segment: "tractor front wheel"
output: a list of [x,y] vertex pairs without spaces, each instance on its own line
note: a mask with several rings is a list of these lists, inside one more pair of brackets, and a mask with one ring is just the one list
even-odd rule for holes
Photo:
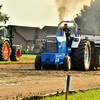
[[69,56],[65,56],[63,64],[63,68],[65,71],[69,71],[71,68],[71,60]]
[[36,56],[35,63],[35,69],[37,70],[41,70],[41,56]]
[[20,47],[18,46],[12,46],[12,53],[10,57],[10,60],[13,61],[19,61],[20,59]]

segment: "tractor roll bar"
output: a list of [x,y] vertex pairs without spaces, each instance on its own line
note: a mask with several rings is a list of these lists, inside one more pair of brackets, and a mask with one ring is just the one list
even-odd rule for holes
[[60,29],[60,25],[63,23],[73,23],[75,26],[75,37],[77,37],[78,27],[78,25],[73,21],[61,21],[58,25],[58,31]]

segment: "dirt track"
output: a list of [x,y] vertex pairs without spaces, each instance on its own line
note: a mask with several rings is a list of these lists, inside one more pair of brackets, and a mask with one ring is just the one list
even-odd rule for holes
[[88,71],[84,72],[80,71],[74,71],[66,72],[62,70],[42,70],[38,71],[34,70],[33,64],[26,64],[28,65],[22,64],[21,66],[19,65],[14,65],[8,64],[10,65],[5,66],[5,68],[2,66],[0,66],[0,100],[17,100],[17,99],[21,100],[20,98],[28,97],[32,96],[41,95],[49,93],[51,93],[59,91],[63,91],[64,89],[65,80],[65,76],[68,74],[71,74],[72,76],[72,89],[77,89],[88,88],[100,86],[100,70],[96,71]]

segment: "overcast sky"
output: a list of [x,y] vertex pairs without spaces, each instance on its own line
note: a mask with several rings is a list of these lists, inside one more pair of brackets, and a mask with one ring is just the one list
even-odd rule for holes
[[[9,22],[7,22],[7,24],[18,25],[29,26],[38,27],[42,27],[46,25],[53,26],[57,26],[59,22],[58,14],[57,10],[57,6],[56,5],[55,0],[0,0],[1,4],[3,4],[3,7],[1,11],[8,14],[10,17]],[[76,15],[77,12],[78,14],[80,10],[84,4],[88,5],[90,4],[90,0],[85,0],[85,1],[83,0],[82,2],[78,4],[79,3],[73,4],[75,6],[75,10],[74,7],[73,7],[69,9],[73,9],[69,12],[68,11],[68,15],[66,15],[65,20],[70,20],[74,18],[72,17]],[[67,4],[66,5],[67,7]]]

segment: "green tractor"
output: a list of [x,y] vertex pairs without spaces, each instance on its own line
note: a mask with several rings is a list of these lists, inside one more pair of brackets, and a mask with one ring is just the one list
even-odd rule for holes
[[0,61],[8,61],[10,57],[11,62],[12,61],[19,61],[20,59],[21,54],[21,50],[19,45],[13,45],[13,38],[12,31],[14,27],[10,25],[6,27],[0,27]]

